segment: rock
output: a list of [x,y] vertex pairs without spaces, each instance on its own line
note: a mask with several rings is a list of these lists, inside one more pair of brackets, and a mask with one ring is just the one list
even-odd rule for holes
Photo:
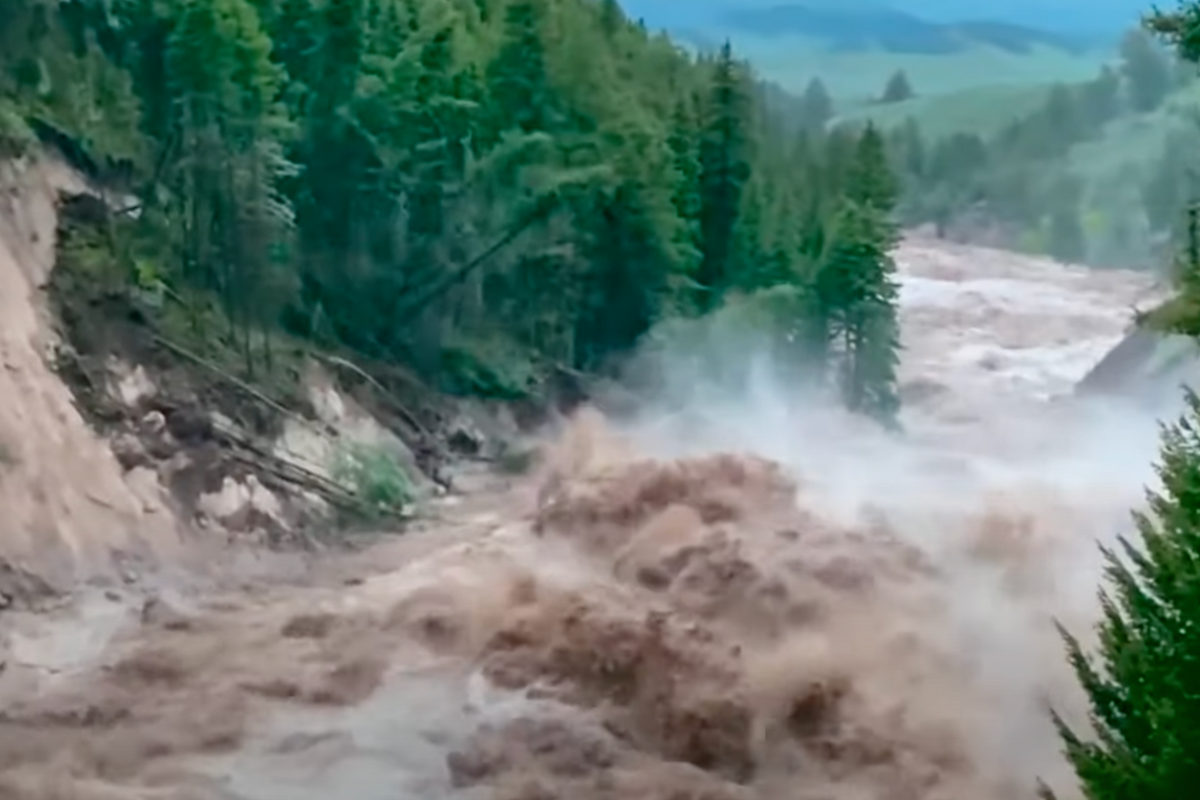
[[163,433],[166,427],[166,420],[161,411],[153,410],[144,416],[141,423],[144,431],[149,434],[156,435]]
[[251,505],[251,492],[245,485],[228,476],[223,479],[221,488],[218,492],[202,494],[197,502],[197,512],[228,527],[241,528],[248,522]]
[[197,502],[197,512],[202,515],[232,531],[246,532],[255,527],[280,528],[286,527],[282,503],[275,493],[261,484],[256,476],[251,475],[243,483],[226,476],[219,491],[202,495]]
[[185,630],[191,627],[191,621],[188,616],[171,603],[157,594],[147,599],[143,605],[140,617],[143,625],[150,625],[164,628],[168,630]]
[[111,443],[111,448],[123,470],[128,472],[139,467],[147,466],[152,463],[152,459],[140,439],[132,433],[122,433],[114,438]]
[[486,442],[486,437],[473,422],[464,416],[458,416],[447,428],[447,442],[450,448],[458,452],[470,455],[476,455],[481,452]]
[[126,408],[136,408],[146,399],[153,396],[157,393],[157,388],[149,378],[141,365],[132,368],[120,360],[112,359],[108,364],[111,377],[110,391]]

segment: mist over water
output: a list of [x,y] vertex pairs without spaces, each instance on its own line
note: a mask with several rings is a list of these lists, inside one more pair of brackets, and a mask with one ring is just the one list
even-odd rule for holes
[[1129,510],[1141,502],[1157,450],[1157,421],[1115,401],[1078,401],[1072,386],[1126,332],[1130,309],[1156,292],[1142,275],[1077,269],[996,251],[910,241],[901,248],[906,433],[889,435],[818,397],[751,337],[696,334],[646,353],[642,366],[659,377],[656,396],[611,418],[587,408],[549,439],[540,469],[511,488],[444,508],[445,522],[369,550],[373,574],[364,580],[229,598],[194,618],[148,623],[105,657],[104,668],[74,676],[50,694],[16,701],[0,724],[0,789],[24,797],[289,800],[457,797],[529,800],[1032,800],[1038,777],[1075,796],[1046,712],[1048,702],[1074,720],[1084,710],[1052,623],[1057,618],[1087,641],[1101,569],[1097,544],[1129,530]]
[[648,406],[620,428],[645,453],[664,459],[692,458],[718,452],[749,453],[780,463],[801,484],[800,505],[827,521],[858,530],[882,520],[938,571],[930,585],[945,616],[909,622],[941,627],[924,633],[948,648],[987,705],[961,712],[982,772],[1008,773],[1027,789],[1037,777],[1067,780],[1045,709],[1049,702],[1078,719],[1079,702],[1051,622],[1057,618],[1087,641],[1102,569],[1098,545],[1130,532],[1130,510],[1142,504],[1145,487],[1153,484],[1160,422],[1148,413],[1118,400],[1075,398],[1072,387],[1129,331],[1131,310],[1161,297],[1161,288],[1137,273],[1089,270],[987,249],[910,240],[900,250],[905,435],[891,435],[848,417],[787,379],[771,361],[741,342],[713,354],[708,375],[728,375],[727,359],[741,366],[750,379],[738,385],[703,378],[693,365],[681,377],[687,388],[673,386],[671,350],[655,353],[671,400]]

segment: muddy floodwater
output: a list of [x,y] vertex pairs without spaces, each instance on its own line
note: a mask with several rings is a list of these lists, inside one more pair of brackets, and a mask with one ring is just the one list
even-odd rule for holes
[[479,477],[470,495],[442,500],[419,530],[287,574],[282,556],[236,567],[255,580],[202,590],[185,579],[159,578],[153,600],[128,587],[97,587],[58,609],[4,616],[5,662],[0,677],[0,798],[54,799],[393,800],[464,797],[513,800],[1032,800],[1038,777],[1077,798],[1044,710],[1047,700],[1072,718],[1081,708],[1051,623],[1055,617],[1086,637],[1098,581],[1096,544],[1128,529],[1128,510],[1140,501],[1156,449],[1154,421],[1115,404],[1071,400],[1071,388],[1125,333],[1132,309],[1158,292],[1145,275],[1089,270],[988,250],[913,239],[900,250],[906,437],[892,437],[804,399],[764,367],[759,378],[737,389],[692,386],[690,408],[649,408],[619,424],[585,411],[549,442],[537,474],[511,479]]

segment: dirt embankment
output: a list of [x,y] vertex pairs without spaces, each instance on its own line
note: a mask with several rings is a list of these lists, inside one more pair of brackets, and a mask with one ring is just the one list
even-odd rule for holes
[[44,292],[54,262],[58,193],[87,191],[81,179],[67,168],[50,161],[0,164],[0,541],[0,597],[10,600],[55,587],[61,588],[86,575],[113,572],[115,559],[153,555],[178,544],[178,527],[152,471],[124,471],[107,444],[95,434],[77,410],[71,393],[52,369],[56,342]]

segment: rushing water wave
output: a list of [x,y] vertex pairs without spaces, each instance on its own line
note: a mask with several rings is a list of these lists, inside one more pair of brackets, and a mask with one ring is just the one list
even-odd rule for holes
[[[1087,634],[1100,572],[1096,544],[1122,532],[1152,475],[1156,422],[1125,408],[1069,398],[1071,386],[1125,332],[1129,308],[1153,290],[1146,279],[1129,273],[1093,272],[986,250],[909,241],[901,251],[907,435],[897,438],[821,405],[762,362],[736,387],[691,383],[667,407],[651,403],[618,423],[586,409],[548,446],[540,473],[506,494],[476,499],[450,526],[373,550],[374,575],[362,581],[224,598],[188,613],[145,614],[141,628],[110,646],[105,663],[8,707],[0,721],[0,788],[17,796],[387,800],[460,796],[522,800],[935,800],[1032,798],[1038,777],[1072,791],[1046,712],[1048,702],[1075,719],[1083,710],[1051,622]],[[671,383],[670,352],[657,367]]]

